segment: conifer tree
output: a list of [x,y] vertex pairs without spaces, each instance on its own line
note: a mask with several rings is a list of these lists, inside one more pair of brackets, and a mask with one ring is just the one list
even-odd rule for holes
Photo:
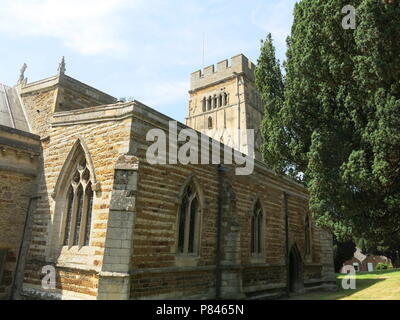
[[[294,6],[294,21],[288,43],[285,80],[281,82],[282,77],[274,71],[274,57],[270,38],[264,43],[258,64],[257,87],[261,91],[266,110],[263,126],[264,144],[262,149],[265,160],[276,172],[287,173],[289,168],[308,187],[310,194],[310,209],[320,225],[331,228],[339,238],[350,233],[356,237],[362,237],[393,253],[400,248],[400,167],[400,2],[393,0],[352,0],[350,4],[356,8],[356,29],[346,29],[342,28],[342,8],[349,4],[348,0],[302,0]],[[275,83],[284,83],[283,94],[277,98],[274,94]],[[266,84],[267,80],[274,84]]]

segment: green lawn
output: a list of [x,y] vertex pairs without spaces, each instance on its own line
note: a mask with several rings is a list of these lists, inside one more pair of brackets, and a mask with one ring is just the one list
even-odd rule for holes
[[337,292],[313,292],[291,298],[289,299],[302,300],[400,300],[400,271],[398,268],[397,270],[393,270],[359,273],[356,276],[356,289],[344,290],[341,285],[344,275],[340,274],[337,275]]

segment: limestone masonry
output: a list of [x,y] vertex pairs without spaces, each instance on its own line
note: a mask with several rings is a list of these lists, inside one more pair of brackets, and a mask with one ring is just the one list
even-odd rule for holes
[[[261,142],[260,126],[264,109],[254,83],[254,65],[243,54],[192,74],[187,125],[178,123],[178,130],[190,127],[208,134],[218,141],[247,153],[250,141],[246,132],[232,138],[226,136],[227,129],[238,130],[255,129],[255,170],[251,176],[235,176],[235,165],[215,164],[204,165],[180,164],[151,165],[146,160],[146,151],[152,142],[146,141],[146,133],[155,127],[167,132],[170,118],[137,101],[119,102],[113,97],[65,75],[65,61],[61,62],[58,75],[28,84],[22,69],[19,83],[13,87],[0,85],[0,299],[240,299],[271,298],[322,287],[333,287],[335,283],[333,264],[332,236],[328,231],[316,228],[309,213],[307,189],[289,179],[276,175],[262,163],[259,149]],[[55,288],[49,288],[42,283],[44,266],[54,266]]]
[[244,55],[240,54],[232,58],[229,65],[228,59],[218,63],[216,69],[213,64],[203,70],[192,73],[191,80],[189,106],[189,113],[186,119],[186,124],[195,129],[209,135],[213,138],[220,141],[245,153],[248,154],[250,141],[248,136],[244,131],[238,136],[234,134],[237,130],[254,129],[254,144],[255,158],[261,160],[260,148],[261,144],[261,135],[260,128],[264,110],[259,93],[256,89],[255,84],[254,73],[255,65],[247,59]]

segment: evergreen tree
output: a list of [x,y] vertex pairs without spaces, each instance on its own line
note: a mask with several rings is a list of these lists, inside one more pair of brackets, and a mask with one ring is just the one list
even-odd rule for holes
[[294,21],[288,45],[283,99],[276,99],[271,93],[275,85],[267,85],[262,78],[278,83],[280,78],[275,72],[272,44],[264,45],[259,61],[259,70],[257,84],[266,107],[266,115],[263,123],[264,145],[262,149],[265,160],[278,173],[286,172],[288,167],[308,187],[310,194],[310,209],[320,225],[331,228],[339,239],[348,235],[378,240],[381,246],[388,246],[394,251],[398,250],[396,243],[400,243],[400,122],[398,115],[400,110],[400,1],[368,0],[354,0],[351,4],[357,8],[356,30],[342,28],[342,8],[349,4],[348,0],[303,0],[295,5]]
[[279,61],[277,60],[271,34],[268,34],[266,40],[261,42],[261,53],[255,71],[255,79],[257,88],[261,94],[261,98],[264,103],[265,109],[265,116],[262,122],[261,129],[262,136],[265,142],[261,147],[261,151],[264,161],[273,169],[283,174],[288,164],[285,157],[282,157],[282,153],[275,149],[268,146],[284,145],[285,139],[284,128],[280,125],[280,121],[275,121],[280,117],[280,113],[284,100],[284,82]]

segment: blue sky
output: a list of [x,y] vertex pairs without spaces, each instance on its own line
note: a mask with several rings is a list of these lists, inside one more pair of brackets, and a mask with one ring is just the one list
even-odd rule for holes
[[29,65],[26,74],[29,82],[55,75],[61,56],[66,56],[67,74],[116,97],[132,97],[182,122],[186,116],[190,73],[200,69],[203,63],[203,37],[205,41],[204,66],[210,65],[242,52],[255,63],[259,55],[260,41],[269,31],[273,35],[279,60],[283,60],[286,45],[285,40],[290,31],[295,0],[251,0],[247,1],[225,0],[185,0],[0,0],[0,82],[9,85],[16,84],[21,66],[25,62]]

